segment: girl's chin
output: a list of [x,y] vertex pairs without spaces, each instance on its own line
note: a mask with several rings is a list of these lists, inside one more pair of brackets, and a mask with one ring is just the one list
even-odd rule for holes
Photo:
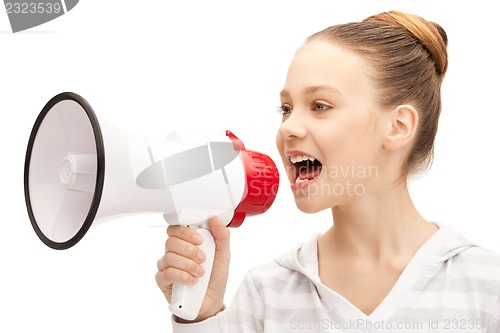
[[327,209],[331,208],[331,206],[320,205],[320,204],[316,202],[315,203],[313,199],[305,197],[299,197],[295,196],[295,202],[298,209],[303,212],[309,214],[313,214],[321,211]]

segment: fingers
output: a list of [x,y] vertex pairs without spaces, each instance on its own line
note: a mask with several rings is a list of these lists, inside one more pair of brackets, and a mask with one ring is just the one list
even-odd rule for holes
[[164,270],[169,267],[173,267],[181,269],[193,268],[188,272],[194,272],[197,268],[196,266],[203,263],[206,259],[206,255],[195,245],[175,237],[170,237],[166,242],[166,250],[165,254],[158,262],[158,270]]
[[199,263],[203,263],[206,257],[202,250],[200,250],[198,246],[190,242],[174,236],[170,236],[166,242],[166,253],[174,253],[178,255]]
[[[172,284],[179,283],[187,285],[197,284],[198,278],[202,276],[206,273],[201,264],[205,262],[206,258],[205,253],[197,247],[203,243],[203,237],[194,229],[183,226],[169,226],[167,229],[168,238],[165,244],[165,254],[157,263],[158,271],[156,275],[156,280],[159,287],[165,291],[170,291]],[[229,229],[217,218],[212,218],[209,222],[212,233],[214,237],[216,248],[216,256],[224,262],[229,261]]]
[[187,272],[193,276],[197,277],[201,277],[204,273],[204,267],[200,264],[204,261],[194,261],[177,254],[173,252],[167,252],[159,261],[158,259],[157,266],[159,271],[163,271],[171,267],[177,269]]
[[198,248],[196,244],[201,244],[202,240],[200,235],[196,231],[186,227],[178,226],[170,226],[167,230],[169,237],[166,242],[166,246],[165,254],[157,263],[158,270],[157,279],[158,284],[167,285],[174,283],[192,284],[196,283],[197,279],[204,275],[205,271],[201,264],[206,260],[205,254]]
[[183,226],[178,226],[172,225],[167,228],[167,233],[169,237],[175,237],[181,239],[185,241],[190,242],[196,245],[200,245],[203,241],[203,239],[200,234],[195,231],[194,229]]
[[168,252],[157,262],[158,272],[156,276],[159,287],[167,287],[174,283],[178,283],[190,285],[195,284],[199,278],[205,274],[204,268],[197,262],[181,256],[173,252]]
[[216,251],[222,253],[228,253],[230,245],[230,233],[229,228],[222,224],[219,218],[213,216],[209,221],[211,231],[214,237],[214,240],[216,244]]
[[161,290],[166,291],[172,288],[173,283],[178,283],[186,285],[194,285],[198,280],[198,278],[184,271],[170,267],[161,271],[159,270],[156,274],[156,280],[157,284]]

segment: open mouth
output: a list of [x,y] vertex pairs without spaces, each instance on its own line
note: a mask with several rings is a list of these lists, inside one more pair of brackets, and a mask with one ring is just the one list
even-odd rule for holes
[[311,181],[317,178],[321,172],[322,168],[322,163],[318,160],[313,157],[306,155],[294,155],[289,157],[289,162],[290,160],[292,169],[291,174],[293,177],[294,183],[299,183]]

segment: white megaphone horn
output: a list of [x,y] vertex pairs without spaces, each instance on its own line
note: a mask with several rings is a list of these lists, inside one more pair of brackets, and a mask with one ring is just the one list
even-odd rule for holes
[[179,317],[190,320],[197,316],[206,292],[213,262],[215,247],[213,237],[208,227],[208,218],[217,215],[226,226],[235,227],[240,226],[246,216],[263,213],[270,207],[276,197],[279,181],[278,171],[272,159],[261,153],[246,150],[242,142],[229,131],[215,137],[188,137],[173,133],[164,141],[154,140],[132,135],[103,122],[98,122],[96,115],[87,101],[77,94],[66,92],[53,97],[44,107],[37,118],[29,139],[25,162],[24,189],[29,218],[38,237],[48,246],[55,249],[68,249],[80,241],[94,221],[115,218],[121,215],[151,212],[161,213],[169,224],[184,225],[197,229],[205,240],[200,246],[207,256],[204,266],[206,273],[194,286],[174,285],[170,310]]

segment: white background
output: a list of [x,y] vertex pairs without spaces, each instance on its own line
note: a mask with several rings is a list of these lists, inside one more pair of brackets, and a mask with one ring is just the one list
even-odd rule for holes
[[[65,251],[53,251],[40,242],[31,227],[24,204],[23,175],[25,150],[34,120],[45,103],[54,95],[63,91],[76,91],[89,101],[100,119],[108,121],[128,131],[162,139],[171,131],[212,133],[229,129],[239,136],[248,148],[264,152],[280,162],[273,140],[281,119],[275,111],[288,64],[295,50],[308,35],[333,24],[361,20],[369,15],[392,9],[412,12],[439,23],[446,29],[449,39],[450,66],[443,88],[443,111],[436,146],[436,157],[432,171],[412,183],[411,190],[416,204],[426,218],[455,226],[471,240],[498,252],[500,167],[498,156],[500,111],[499,104],[498,18],[492,1],[245,1],[166,1],[82,0],[72,11],[56,20],[22,33],[12,34],[3,7],[0,16],[0,81],[1,207],[3,215],[0,228],[0,332],[171,332],[167,303],[155,284],[156,260],[161,257],[166,237],[164,221],[160,215],[144,215],[118,219],[91,230],[77,246]],[[243,276],[249,268],[267,261],[317,232],[325,230],[332,223],[329,211],[307,216],[296,209],[286,180],[282,179],[280,191],[275,203],[266,214],[249,219],[238,229],[232,230],[232,262],[227,298],[229,302]]]

